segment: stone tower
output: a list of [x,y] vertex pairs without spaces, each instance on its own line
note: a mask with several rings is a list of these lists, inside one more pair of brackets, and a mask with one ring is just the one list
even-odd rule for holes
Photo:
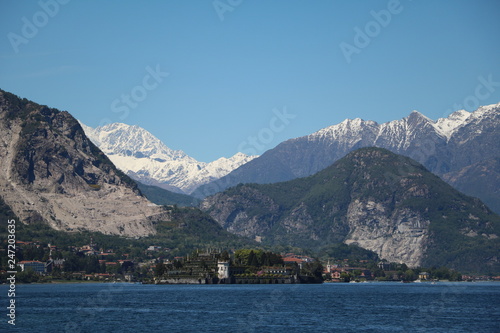
[[218,261],[218,275],[219,279],[224,279],[229,278],[229,262],[227,261]]

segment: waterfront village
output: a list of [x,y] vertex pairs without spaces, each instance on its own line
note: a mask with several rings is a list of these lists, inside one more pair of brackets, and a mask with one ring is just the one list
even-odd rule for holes
[[[152,245],[138,252],[132,253],[116,253],[112,250],[100,248],[91,238],[89,244],[80,247],[71,246],[66,249],[59,249],[56,245],[17,241],[16,245],[17,281],[26,283],[37,282],[64,282],[68,281],[93,282],[126,282],[168,284],[278,284],[337,282],[392,281],[412,282],[446,280],[465,280],[469,281],[490,280],[500,280],[500,276],[467,276],[446,268],[420,269],[410,269],[406,265],[380,261],[360,260],[341,258],[327,258],[320,261],[307,256],[290,253],[279,254],[259,249],[242,249],[231,251],[216,249],[199,249],[183,257],[168,257],[168,250],[156,245]],[[3,277],[9,271],[6,259],[2,259],[0,273]]]

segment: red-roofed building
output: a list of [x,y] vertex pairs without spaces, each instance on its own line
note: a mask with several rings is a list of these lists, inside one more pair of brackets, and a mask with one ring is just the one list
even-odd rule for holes
[[16,240],[16,244],[21,245],[30,245],[33,243],[31,242],[17,241]]
[[111,274],[107,273],[97,273],[94,275],[100,278],[108,278],[112,276]]
[[122,264],[126,262],[133,262],[130,260],[118,260],[119,263]]
[[304,260],[302,259],[297,258],[293,257],[286,257],[282,259],[285,264],[294,264],[296,263],[301,269],[304,262]]
[[284,263],[303,263],[304,261],[304,260],[299,258],[293,257],[287,257],[283,258]]

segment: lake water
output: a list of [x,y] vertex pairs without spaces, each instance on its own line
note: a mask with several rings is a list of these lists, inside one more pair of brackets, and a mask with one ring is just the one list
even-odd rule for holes
[[246,332],[461,332],[500,332],[500,283],[440,283],[434,284],[372,283],[305,285],[166,285],[100,284],[66,284],[16,285],[16,327],[7,324],[7,285],[0,286],[0,290],[3,313],[0,331],[5,332]]

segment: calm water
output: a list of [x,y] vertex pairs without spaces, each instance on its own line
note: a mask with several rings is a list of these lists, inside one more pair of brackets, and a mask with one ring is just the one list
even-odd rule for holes
[[2,317],[0,331],[13,332],[246,332],[466,332],[500,332],[500,283],[439,283],[435,284],[369,283],[354,284],[286,285],[174,285],[99,284],[18,285],[16,292],[17,315],[15,330],[7,322],[7,285],[0,286]]

